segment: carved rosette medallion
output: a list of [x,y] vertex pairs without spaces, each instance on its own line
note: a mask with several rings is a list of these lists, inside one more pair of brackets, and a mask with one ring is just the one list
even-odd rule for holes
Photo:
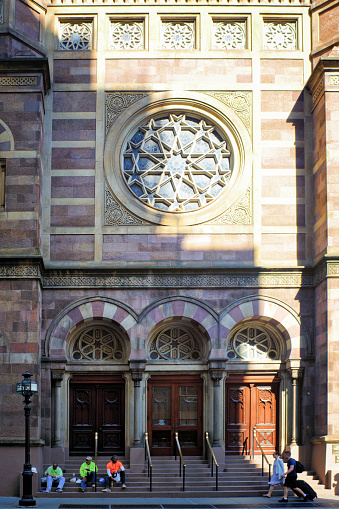
[[143,22],[118,22],[112,21],[110,27],[110,50],[136,50],[144,48],[144,26]]
[[264,39],[263,48],[267,50],[297,50],[297,26],[295,22],[280,23],[274,22],[265,22],[264,25]]
[[233,110],[241,120],[249,132],[251,133],[252,121],[252,96],[251,92],[205,92],[206,94],[211,96],[217,99]]
[[228,209],[225,213],[210,221],[206,224],[238,224],[247,225],[252,224],[252,208],[251,185],[247,190],[244,196],[234,205]]
[[60,31],[59,50],[64,50],[68,51],[71,50],[75,51],[82,50],[88,50],[92,49],[92,22],[86,23],[85,22],[79,23],[66,23],[60,22]]
[[224,50],[228,50],[235,49],[240,50],[246,48],[246,26],[244,22],[240,23],[240,22],[213,22],[212,49]]
[[179,23],[175,22],[163,22],[161,27],[162,49],[195,49],[195,22],[183,22]]
[[143,225],[152,224],[143,220],[132,214],[115,199],[113,195],[109,189],[106,184],[105,193],[105,200],[104,225],[107,226],[139,225]]

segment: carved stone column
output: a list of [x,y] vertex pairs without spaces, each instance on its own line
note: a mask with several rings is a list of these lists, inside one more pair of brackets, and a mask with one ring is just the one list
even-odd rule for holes
[[63,378],[64,372],[63,370],[52,371],[52,387],[54,394],[54,424],[53,428],[54,436],[54,447],[60,447],[63,445],[61,440],[62,420],[62,414],[61,410],[62,400],[61,392],[62,390],[61,386]]
[[134,438],[133,447],[143,447],[142,440],[142,436],[143,430],[142,428],[143,424],[142,399],[142,390],[141,383],[143,376],[143,370],[132,370],[131,373],[132,379],[134,383]]
[[223,371],[213,369],[210,371],[210,375],[213,382],[213,447],[220,447],[222,438],[221,413],[222,409],[221,392],[221,386],[220,382],[223,377]]
[[299,380],[303,377],[303,368],[294,368],[290,370],[292,381],[292,429],[291,446],[299,445],[300,416],[300,384]]

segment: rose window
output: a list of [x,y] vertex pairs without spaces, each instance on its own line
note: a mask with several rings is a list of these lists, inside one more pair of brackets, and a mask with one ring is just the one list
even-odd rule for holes
[[226,137],[222,134],[212,125],[204,120],[184,115],[170,114],[159,118],[152,118],[141,125],[129,140],[123,154],[123,176],[126,184],[135,197],[145,204],[153,208],[168,212],[180,213],[194,211],[209,204],[215,200],[227,186],[232,174],[232,156]]
[[194,360],[200,360],[201,358],[199,343],[187,329],[183,329],[179,327],[169,327],[162,330],[151,343],[150,352],[150,359],[155,360],[161,359],[172,360],[183,360],[187,359]]
[[276,341],[268,331],[263,328],[256,326],[247,326],[237,331],[227,346],[227,357],[230,359],[234,359],[239,358],[249,360],[254,360],[267,358],[273,360],[279,359],[280,355],[278,343]]
[[103,327],[96,326],[85,330],[75,341],[72,348],[71,356],[73,360],[105,361],[111,360],[118,361],[123,358],[123,347],[121,339],[110,329]]

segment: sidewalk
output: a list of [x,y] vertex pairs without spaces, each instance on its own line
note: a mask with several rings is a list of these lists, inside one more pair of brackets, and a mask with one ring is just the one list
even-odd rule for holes
[[[37,504],[35,507],[42,509],[190,509],[271,509],[281,507],[296,508],[300,507],[329,508],[339,508],[339,496],[328,497],[316,500],[315,502],[304,502],[290,495],[288,504],[282,504],[278,502],[280,497],[272,497],[272,499],[263,499],[262,497],[250,498],[243,497],[241,498],[210,498],[206,499],[198,498],[154,498],[150,499],[146,498],[121,499],[117,498],[98,497],[94,499],[87,499],[83,496],[80,498],[36,498]],[[19,498],[9,497],[0,497],[0,509],[10,509],[18,507]]]

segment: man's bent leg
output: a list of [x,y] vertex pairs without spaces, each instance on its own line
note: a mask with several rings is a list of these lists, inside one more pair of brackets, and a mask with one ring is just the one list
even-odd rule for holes
[[58,489],[63,489],[63,487],[65,483],[65,478],[62,476],[60,476],[55,479],[60,482],[58,484]]
[[124,483],[125,485],[125,471],[122,471],[121,469],[120,474],[120,479],[123,485]]
[[49,492],[51,491],[53,479],[52,476],[48,475],[47,478],[47,486],[46,491]]

